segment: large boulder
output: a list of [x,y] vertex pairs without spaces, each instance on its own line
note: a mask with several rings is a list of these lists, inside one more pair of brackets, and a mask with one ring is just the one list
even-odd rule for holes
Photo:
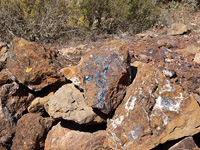
[[73,84],[68,84],[64,85],[53,95],[49,97],[49,101],[45,104],[45,108],[48,114],[55,119],[62,119],[70,121],[75,121],[75,122],[80,124],[97,123],[101,123],[105,121],[104,119],[103,119],[99,116],[93,111],[92,107],[88,106],[85,102],[83,95]]
[[61,123],[58,123],[57,125],[52,128],[49,132],[45,141],[45,150],[87,150],[109,150],[109,147],[104,144],[104,143],[106,136],[106,132],[104,131],[98,131],[93,133],[76,131],[75,130],[71,130],[67,128],[62,127]]
[[29,42],[22,38],[15,38],[12,42],[10,47],[9,54],[10,55],[7,64],[7,68],[15,77],[17,82],[18,82],[26,86],[30,89],[36,91],[38,91],[42,89],[47,86],[59,81],[62,80],[62,76],[59,72],[61,66],[58,60],[57,51],[54,49],[47,49],[40,45],[35,43]]
[[13,139],[13,143],[11,149],[12,150],[40,150],[44,149],[44,142],[47,134],[49,130],[52,126],[52,119],[48,118],[44,118],[37,114],[34,114],[30,113],[23,116],[22,117],[17,123],[16,131],[15,136]]
[[71,80],[75,84],[84,90],[84,94],[86,103],[90,106],[94,108],[98,109],[104,113],[108,114],[112,112],[119,104],[122,100],[125,94],[125,90],[127,85],[129,85],[130,81],[130,59],[128,51],[126,45],[120,42],[116,41],[111,42],[106,44],[102,47],[90,52],[81,59],[80,63],[76,66],[69,67],[62,69],[62,71],[67,79]]
[[137,71],[136,77],[131,85],[127,88],[127,92],[125,97],[122,103],[117,109],[113,118],[108,121],[108,125],[107,129],[108,135],[108,141],[113,149],[121,149],[132,150],[138,149],[147,150],[151,149],[155,147],[159,144],[165,143],[166,141],[178,139],[187,136],[191,136],[199,132],[200,132],[200,109],[198,104],[196,100],[184,91],[181,86],[175,84],[170,82],[164,74],[157,69],[147,64],[141,63],[137,63]]

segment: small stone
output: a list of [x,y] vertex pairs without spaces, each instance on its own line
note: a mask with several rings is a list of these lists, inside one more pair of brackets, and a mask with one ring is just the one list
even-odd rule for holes
[[184,24],[179,23],[175,23],[171,25],[171,28],[169,32],[167,33],[170,35],[181,35],[188,32],[188,27]]
[[200,64],[200,52],[196,53],[194,60],[195,62]]
[[177,43],[175,41],[167,39],[161,39],[157,41],[158,46],[161,47],[172,48],[176,47]]

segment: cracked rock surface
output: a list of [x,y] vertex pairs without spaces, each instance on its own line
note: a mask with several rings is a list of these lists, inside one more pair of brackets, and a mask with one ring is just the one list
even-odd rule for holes
[[62,69],[62,71],[66,78],[70,80],[84,90],[84,96],[88,105],[101,111],[106,114],[112,113],[112,112],[118,105],[122,100],[125,93],[125,88],[129,85],[130,81],[130,59],[128,51],[126,45],[118,41],[113,41],[106,44],[100,48],[90,52],[81,59],[80,63],[76,66],[69,67]]
[[131,85],[127,89],[127,93],[121,105],[117,109],[113,118],[108,121],[107,133],[108,133],[107,137],[109,143],[113,149],[131,149],[135,150],[144,149],[151,149],[155,147],[160,143],[164,143],[169,140],[174,140],[186,136],[191,136],[199,132],[200,132],[200,119],[199,121],[200,110],[199,106],[196,100],[188,94],[184,92],[180,86],[170,82],[163,73],[157,70],[157,69],[150,65],[142,63],[137,64],[138,70],[136,77]]

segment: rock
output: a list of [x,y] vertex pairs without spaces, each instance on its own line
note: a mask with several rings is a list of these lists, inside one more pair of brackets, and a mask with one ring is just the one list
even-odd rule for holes
[[175,50],[177,52],[181,54],[187,53],[196,54],[199,50],[200,52],[200,50],[199,46],[191,45],[187,46],[187,47],[183,49],[179,49]]
[[0,71],[4,68],[5,68],[6,61],[8,57],[8,53],[7,50],[8,52],[8,48],[6,44],[7,43],[4,43],[0,42]]
[[[4,95],[0,95],[0,126],[0,144],[2,144],[9,147],[10,146],[9,143],[11,139],[13,134],[14,134],[14,130],[15,126],[14,118],[12,118],[8,109],[5,105],[9,103],[5,102],[12,97],[8,97],[4,99],[3,100]],[[13,82],[12,81],[12,80],[9,73],[5,69],[0,72],[0,93],[1,94],[5,93],[1,91],[5,90],[7,94],[7,92],[9,92],[10,91],[2,88],[6,88],[6,86],[1,87],[4,84]]]
[[[149,43],[143,41],[136,43],[131,44],[133,43],[127,44],[129,45],[130,53],[132,53],[132,62],[136,61],[140,61],[145,63],[149,63],[157,68],[162,72],[164,71],[167,76],[169,77],[170,81],[174,82],[179,85],[183,87],[184,91],[188,93],[197,93],[197,90],[200,84],[200,64],[193,62],[195,54],[195,53],[192,52],[197,50],[193,49],[195,50],[190,49],[192,53],[182,51],[181,53],[172,48],[173,49],[168,49],[165,47],[158,48],[157,44],[157,40],[155,41],[148,41]],[[173,39],[177,44],[178,42],[177,49],[185,49],[185,47],[194,47],[195,49],[195,46],[188,46],[191,45],[196,45],[193,40],[197,41],[196,37],[194,40],[182,38],[184,39],[178,38],[180,41],[176,39],[178,37],[172,37],[172,41]],[[146,55],[147,57],[145,60],[140,57],[137,57],[141,55]],[[166,73],[171,73],[167,75]],[[181,44],[181,48],[180,48],[180,44]]]
[[161,47],[172,48],[176,47],[177,43],[173,40],[167,39],[161,39],[157,41],[158,46]]
[[67,79],[71,80],[75,84],[84,89],[84,95],[86,103],[90,106],[98,109],[104,113],[107,114],[111,113],[118,105],[122,100],[124,96],[126,87],[130,82],[130,59],[126,45],[117,41],[112,41],[99,49],[92,51],[83,57],[80,62],[77,66],[68,67],[61,70]]
[[0,150],[5,150],[7,149],[0,144]]
[[200,106],[200,96],[197,94],[193,94],[192,92],[191,97],[192,95],[195,100],[196,98],[196,100]]
[[[12,118],[11,118],[7,109],[5,108],[7,107],[2,107],[2,104],[0,100],[0,144],[4,145],[8,147],[12,146],[8,143],[11,143],[11,140],[15,131],[15,123]],[[1,146],[0,148],[1,150]]]
[[195,62],[200,64],[200,52],[196,53],[194,60]]
[[2,104],[2,106],[1,107],[7,110],[12,117],[17,120],[18,119],[22,116],[21,115],[25,110],[34,98],[33,94],[29,93],[29,91],[25,88],[19,85],[15,82],[9,84],[5,84],[0,87],[0,100]]
[[8,53],[6,53],[8,49],[6,45],[2,47],[1,46],[0,44],[0,62],[5,62],[6,61],[8,57]]
[[5,66],[3,62],[0,61],[0,71],[3,70],[4,66]]
[[79,45],[78,47],[74,47],[64,48],[59,50],[61,54],[69,60],[71,60],[71,61],[76,63],[74,64],[78,64],[75,62],[79,62],[81,58],[81,57],[86,51],[86,49],[87,45]]
[[87,49],[84,49],[88,46],[86,45],[80,45],[76,47],[62,48],[64,49],[59,50],[62,54],[62,55],[66,56],[67,55],[73,54],[74,55],[80,55],[84,52],[82,51]]
[[194,150],[199,150],[199,149],[194,140],[192,137],[187,137],[185,138],[170,148],[168,149],[171,150],[179,150],[183,149]]
[[[34,97],[27,89],[20,85],[19,85],[15,82],[7,84],[0,86],[0,110],[1,114],[0,119],[0,143],[2,143],[5,145],[7,145],[11,139],[14,133],[15,129],[16,122],[22,115],[22,114],[26,109],[30,103],[34,98]],[[9,75],[8,74],[7,75],[5,71],[5,76]]]
[[33,100],[28,108],[28,112],[31,113],[37,113],[45,111],[44,110],[44,105],[49,101],[49,97],[55,93],[52,92],[47,95],[48,96],[42,97],[38,97]]
[[200,96],[200,86],[196,91]]
[[179,23],[176,23],[172,24],[169,32],[167,33],[170,35],[181,35],[188,32],[188,27],[184,24]]
[[145,40],[151,37],[150,34],[146,33],[138,33],[140,34],[136,34],[136,36],[143,39],[144,40]]
[[8,70],[4,69],[0,72],[0,86],[4,84],[12,83],[14,79],[13,78],[13,77],[9,72]]
[[87,150],[109,150],[109,148],[108,146],[104,146],[104,141],[106,137],[106,132],[104,131],[98,131],[93,133],[76,131],[74,130],[70,130],[66,128],[62,127],[63,126],[59,123],[50,130],[45,141],[45,150]]
[[53,84],[58,81],[62,80],[62,76],[59,72],[61,66],[57,59],[58,58],[57,53],[54,49],[46,49],[42,46],[38,44],[29,42],[24,39],[20,38],[15,38],[12,42],[9,52],[9,59],[7,63],[7,69],[15,76],[17,81],[28,87],[30,89],[36,91],[38,91],[49,85]]
[[200,131],[200,121],[199,117],[200,113],[200,109],[198,104],[194,98],[185,92],[184,92],[182,87],[170,82],[164,74],[155,68],[150,65],[141,63],[137,63],[138,67],[136,77],[131,85],[127,89],[126,95],[124,99],[120,105],[116,110],[114,117],[108,121],[108,125],[107,130],[108,134],[107,137],[109,145],[114,149],[126,149],[133,150],[137,149],[148,150],[153,148],[160,144],[166,143],[166,141],[178,139],[187,136],[192,136]]
[[15,136],[13,140],[13,144],[12,145],[11,150],[40,150],[44,149],[44,142],[46,135],[51,127],[52,125],[52,119],[48,118],[44,118],[37,114],[34,114],[30,113],[25,115],[17,122],[17,124]]
[[95,113],[94,112],[92,108],[86,105],[83,95],[77,88],[75,88],[73,84],[68,84],[64,85],[53,95],[49,97],[49,100],[45,106],[45,108],[48,114],[55,119],[62,119],[70,121],[74,121],[80,124],[95,123],[100,123],[105,121]]

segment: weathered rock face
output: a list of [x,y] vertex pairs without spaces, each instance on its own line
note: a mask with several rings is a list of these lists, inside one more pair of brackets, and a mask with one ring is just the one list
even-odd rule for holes
[[[7,146],[10,146],[9,143],[11,140],[15,130],[14,131],[15,123],[7,111],[7,109],[2,107],[2,104],[0,100],[0,144]],[[0,148],[1,150],[1,146]]]
[[129,65],[130,61],[128,50],[125,45],[117,41],[112,41],[99,49],[91,52],[87,55],[83,57],[78,65],[62,69],[62,71],[67,79],[71,80],[75,84],[83,88],[86,101],[87,104],[92,107],[100,110],[104,113],[108,114],[117,107],[122,100],[124,96],[126,87],[130,82],[130,74],[129,69],[130,69]]
[[28,106],[33,99],[34,97],[29,91],[24,88],[16,83],[17,82],[12,82],[14,83],[6,84],[2,85],[0,88],[0,100],[2,104],[2,109],[6,110],[9,115],[16,119],[20,118],[22,113]]
[[168,77],[170,78],[170,81],[174,82],[183,87],[184,91],[188,93],[197,93],[198,89],[200,85],[200,64],[194,62],[195,55],[199,49],[197,43],[195,43],[198,39],[198,38],[194,36],[195,37],[186,38],[180,37],[178,38],[174,37],[169,38],[169,37],[165,39],[165,43],[174,43],[173,46],[174,48],[159,47],[157,43],[159,41],[156,39],[150,39],[147,41],[139,41],[132,43],[128,43],[132,60],[132,62],[136,61],[140,61],[151,64],[157,68],[162,72]]
[[38,91],[45,87],[54,83],[62,79],[60,73],[59,75],[60,65],[56,59],[57,58],[57,54],[55,50],[51,49],[47,50],[42,46],[35,43],[33,43],[29,42],[24,39],[20,38],[15,38],[12,43],[10,49],[9,53],[10,53],[9,59],[7,63],[7,67],[10,72],[15,76],[17,81],[28,87],[30,89],[36,91]]
[[185,138],[170,148],[169,150],[178,150],[181,149],[179,150],[183,149],[194,150],[199,150],[199,149],[192,137],[187,137]]
[[168,34],[171,35],[180,35],[186,33],[188,30],[187,26],[184,24],[179,23],[175,23],[171,25],[171,28]]
[[153,148],[159,144],[171,140],[177,139],[186,136],[190,136],[200,131],[200,119],[199,121],[200,110],[199,106],[194,98],[190,97],[187,93],[185,93],[181,87],[175,84],[173,84],[167,79],[165,75],[150,65],[142,63],[137,63],[138,67],[138,72],[133,82],[127,89],[127,93],[121,105],[117,109],[113,118],[108,121],[108,126],[107,130],[108,134],[108,141],[114,150],[115,149],[140,150],[141,149],[146,150]]
[[64,85],[53,95],[49,97],[49,100],[46,105],[45,103],[45,108],[49,115],[54,118],[57,119],[62,119],[72,121],[74,121],[80,124],[93,123],[100,123],[105,121],[95,113],[94,113],[93,109],[86,104],[82,93],[76,88],[75,88],[73,84],[67,84],[65,85]]
[[12,137],[13,133],[14,135],[16,121],[22,116],[22,114],[28,106],[31,101],[33,100],[34,96],[27,90],[21,86],[16,83],[17,82],[10,83],[8,82],[12,80],[9,78],[9,74],[8,74],[3,70],[1,75],[3,76],[3,79],[7,79],[5,81],[9,83],[4,85],[0,86],[0,113],[1,111],[0,120],[0,143],[4,144],[5,146],[9,142]]
[[12,77],[12,75],[7,71],[9,70],[3,69],[4,70],[0,71],[0,86],[4,84],[12,83],[13,82]]
[[12,145],[11,150],[20,150],[18,149],[25,150],[40,150],[44,149],[44,141],[47,133],[50,128],[51,128],[52,124],[52,119],[48,118],[45,119],[37,114],[32,114],[30,113],[23,116],[22,117],[17,123],[16,131],[15,136],[13,140],[13,144]]
[[90,150],[94,149],[103,150],[110,150],[110,148],[104,144],[105,138],[106,138],[106,134],[105,131],[98,131],[93,133],[85,132],[81,132],[67,129],[67,128],[62,127],[60,123],[59,123],[50,130],[45,141],[45,150],[72,150],[70,149],[77,150]]

